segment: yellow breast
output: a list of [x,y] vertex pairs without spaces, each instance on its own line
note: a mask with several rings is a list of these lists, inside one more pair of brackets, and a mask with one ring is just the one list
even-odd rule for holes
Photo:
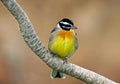
[[69,57],[74,53],[75,49],[75,44],[74,40],[75,42],[74,35],[74,31],[72,30],[68,31],[62,30],[61,31],[60,30],[58,34],[56,34],[56,35],[52,40],[50,43],[50,46],[49,47],[52,52],[56,54],[60,57],[62,58]]

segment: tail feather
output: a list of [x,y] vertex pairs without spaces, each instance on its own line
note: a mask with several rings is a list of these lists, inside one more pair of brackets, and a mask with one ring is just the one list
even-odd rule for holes
[[66,75],[65,74],[55,70],[52,70],[51,75],[52,80],[54,78],[60,78],[65,79],[66,77]]

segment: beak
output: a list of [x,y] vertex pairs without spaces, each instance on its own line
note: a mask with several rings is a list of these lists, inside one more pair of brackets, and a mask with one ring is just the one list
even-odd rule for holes
[[73,29],[77,29],[78,28],[74,26]]

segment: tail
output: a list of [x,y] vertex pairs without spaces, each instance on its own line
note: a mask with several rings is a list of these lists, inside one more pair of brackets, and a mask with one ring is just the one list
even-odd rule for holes
[[66,75],[65,74],[55,70],[52,70],[51,75],[52,80],[54,78],[60,78],[65,79],[66,77]]

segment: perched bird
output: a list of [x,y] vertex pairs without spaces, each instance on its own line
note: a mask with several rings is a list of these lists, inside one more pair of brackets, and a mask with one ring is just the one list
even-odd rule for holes
[[[74,24],[71,20],[67,18],[63,18],[63,19],[59,21],[53,30],[51,31],[48,44],[48,48],[50,52],[56,55],[61,58],[61,59],[66,60],[73,55],[76,50],[77,50],[78,46],[78,41],[76,35],[77,37],[76,31],[75,33],[74,29],[78,29],[74,26]],[[66,75],[64,73],[54,70],[52,70],[51,77],[52,78],[66,78]]]

